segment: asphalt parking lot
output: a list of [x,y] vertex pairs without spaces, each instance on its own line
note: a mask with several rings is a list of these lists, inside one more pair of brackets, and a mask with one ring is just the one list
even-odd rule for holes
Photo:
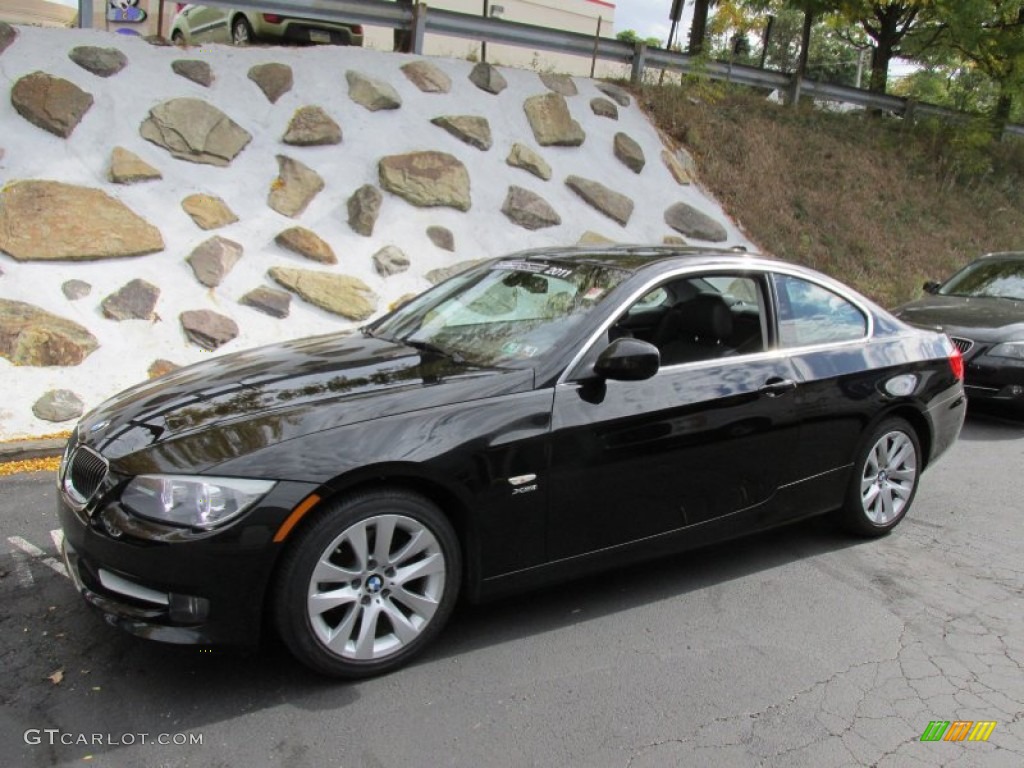
[[[1024,421],[971,414],[958,445],[926,475],[909,517],[889,538],[872,541],[851,540],[823,519],[484,607],[462,607],[438,641],[411,666],[383,678],[352,684],[322,680],[307,672],[274,643],[255,655],[149,644],[108,627],[79,601],[57,563],[52,476],[36,474],[0,478],[0,765],[198,766],[271,765],[371,768],[410,766],[563,766],[631,768],[670,766],[1019,766],[1024,764],[1024,535],[1020,476],[1024,468]],[[986,741],[921,741],[933,721],[995,723]]]

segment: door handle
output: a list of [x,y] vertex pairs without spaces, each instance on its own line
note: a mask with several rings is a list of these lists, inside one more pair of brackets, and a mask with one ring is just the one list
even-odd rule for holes
[[797,388],[797,382],[779,377],[770,377],[759,391],[769,397],[778,397]]

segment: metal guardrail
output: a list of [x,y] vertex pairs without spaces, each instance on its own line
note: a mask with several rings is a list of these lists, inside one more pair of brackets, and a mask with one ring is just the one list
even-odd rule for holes
[[[702,75],[711,79],[784,92],[792,102],[802,95],[910,117],[924,115],[955,121],[970,120],[970,115],[940,106],[840,85],[799,78],[793,75],[725,62],[700,60],[680,52],[649,48],[643,43],[631,44],[608,38],[596,39],[591,35],[431,8],[426,4],[406,5],[387,0],[211,0],[202,4],[248,9],[322,20],[387,27],[412,31],[412,52],[421,54],[426,33],[549,51],[629,65],[633,83],[640,83],[647,68]],[[1005,127],[1005,133],[1024,137],[1024,125],[1010,124]]]

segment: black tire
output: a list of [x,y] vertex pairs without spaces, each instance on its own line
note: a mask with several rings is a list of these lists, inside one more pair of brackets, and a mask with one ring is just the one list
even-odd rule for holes
[[340,678],[362,678],[387,672],[409,661],[444,627],[457,599],[461,578],[462,560],[458,540],[448,520],[434,504],[418,495],[396,489],[358,494],[335,503],[292,540],[283,558],[274,589],[274,618],[280,636],[296,658],[315,671]]
[[171,41],[173,45],[180,47],[184,47],[186,42],[183,34],[179,30],[175,30],[172,34]]
[[252,44],[254,35],[252,27],[244,16],[237,16],[232,22],[231,32],[232,44],[238,46],[247,46]]
[[864,437],[859,447],[841,515],[841,520],[847,529],[859,535],[873,537],[885,535],[898,525],[910,508],[917,491],[922,465],[920,441],[914,428],[902,418],[892,417],[882,421]]

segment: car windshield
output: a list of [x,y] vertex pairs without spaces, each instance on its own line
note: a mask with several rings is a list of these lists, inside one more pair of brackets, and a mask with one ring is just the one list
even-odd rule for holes
[[562,342],[629,272],[625,270],[596,264],[537,259],[511,258],[487,263],[457,276],[418,297],[367,329],[372,336],[401,342],[477,365],[514,365],[536,359],[559,347]]
[[953,296],[1005,298],[1024,301],[1024,257],[1021,258],[988,259],[972,263],[956,274],[940,288],[939,294]]

